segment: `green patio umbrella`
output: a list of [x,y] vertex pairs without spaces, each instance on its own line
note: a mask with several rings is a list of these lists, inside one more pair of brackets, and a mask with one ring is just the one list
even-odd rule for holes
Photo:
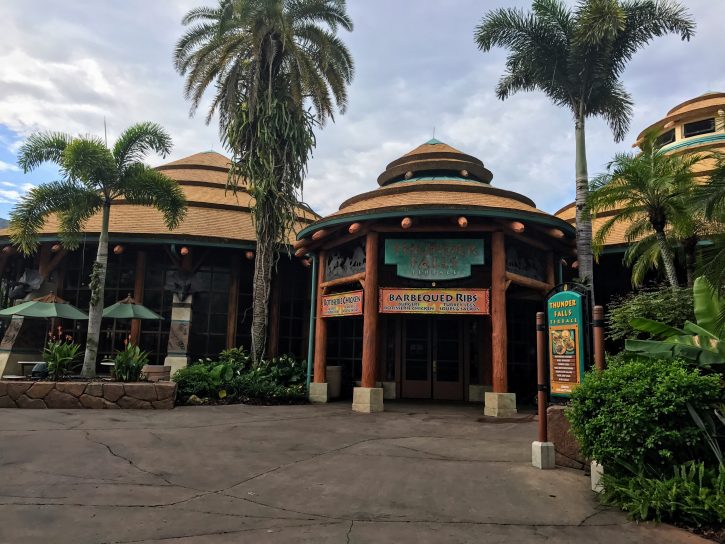
[[0,310],[0,317],[5,316],[11,317],[15,315],[25,317],[48,318],[59,318],[77,320],[88,320],[88,315],[83,312],[56,295],[52,293],[51,294],[14,306]]
[[122,319],[160,320],[164,318],[141,304],[137,303],[130,295],[125,299],[114,304],[104,309],[103,314],[103,318]]

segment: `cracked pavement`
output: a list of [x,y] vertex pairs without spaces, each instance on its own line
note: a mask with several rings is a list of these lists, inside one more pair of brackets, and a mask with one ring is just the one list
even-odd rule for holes
[[671,527],[630,523],[623,514],[599,506],[583,473],[568,468],[542,472],[530,466],[531,444],[537,423],[479,423],[480,406],[387,403],[384,414],[353,414],[347,402],[318,406],[251,406],[180,407],[170,411],[38,410],[0,409],[0,543],[121,543],[215,544],[228,542],[403,543],[525,542],[590,543],[705,543],[700,538]]

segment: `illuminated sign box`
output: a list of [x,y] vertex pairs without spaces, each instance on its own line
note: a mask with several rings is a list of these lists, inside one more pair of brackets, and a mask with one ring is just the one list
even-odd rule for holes
[[446,289],[380,288],[379,313],[446,314],[489,315],[489,289]]
[[549,342],[550,382],[552,396],[568,397],[581,382],[584,371],[584,348],[582,335],[583,317],[583,298],[581,294],[571,291],[562,291],[552,296],[547,303]]
[[321,317],[335,317],[359,315],[363,314],[363,290],[327,295],[321,296]]

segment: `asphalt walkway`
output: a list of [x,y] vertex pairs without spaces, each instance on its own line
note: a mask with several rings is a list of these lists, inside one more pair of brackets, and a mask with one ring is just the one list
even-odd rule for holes
[[535,423],[482,423],[479,407],[387,403],[385,413],[370,415],[352,413],[347,402],[320,406],[256,407],[248,406],[184,407],[170,411],[70,410],[0,410],[0,543],[122,543],[215,544],[229,542],[280,543],[508,543],[517,542],[598,543],[694,543],[706,541],[671,527],[631,523],[620,513],[599,507],[582,472],[565,469],[539,471],[530,466],[530,443],[535,434]]

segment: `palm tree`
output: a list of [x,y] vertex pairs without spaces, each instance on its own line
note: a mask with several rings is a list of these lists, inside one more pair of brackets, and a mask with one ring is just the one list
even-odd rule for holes
[[655,37],[675,32],[688,41],[693,34],[695,25],[687,10],[676,2],[667,0],[582,0],[573,11],[562,0],[533,0],[530,14],[518,9],[502,8],[489,12],[476,29],[475,40],[481,50],[488,51],[494,47],[502,47],[510,50],[506,65],[506,72],[497,85],[497,96],[503,100],[520,91],[542,90],[556,105],[568,108],[573,115],[575,130],[575,146],[577,251],[581,278],[593,285],[592,225],[583,212],[587,201],[588,175],[586,154],[585,123],[588,117],[602,117],[609,125],[616,141],[622,141],[628,130],[633,103],[621,80],[621,75],[635,52]]
[[[693,223],[690,203],[696,188],[696,178],[692,167],[706,158],[699,154],[669,155],[660,152],[656,133],[652,132],[645,135],[640,145],[641,153],[618,153],[608,167],[608,172],[595,177],[592,182],[584,215],[588,218],[599,213],[614,213],[602,225],[594,238],[594,252],[598,256],[608,235],[615,226],[622,224],[627,226],[625,233],[628,243],[644,239],[632,252],[639,253],[643,263],[662,261],[669,284],[674,288],[679,286],[668,232],[688,230]],[[654,241],[645,239],[651,235]]]
[[353,77],[353,59],[337,33],[338,27],[351,32],[353,24],[346,12],[346,0],[220,0],[217,7],[192,9],[181,22],[190,27],[177,44],[175,55],[176,69],[186,78],[185,91],[194,114],[209,86],[214,86],[215,92],[206,120],[208,124],[216,112],[219,116],[220,135],[233,155],[229,184],[235,188],[242,182],[253,199],[252,212],[257,238],[253,300],[252,353],[256,362],[264,356],[271,275],[280,246],[286,247],[289,235],[294,227],[307,161],[315,144],[313,129],[333,117],[335,106],[343,114],[347,103],[347,88]]
[[48,161],[59,166],[63,179],[36,187],[23,197],[11,213],[9,228],[12,243],[24,254],[31,254],[38,248],[39,232],[48,216],[55,214],[59,221],[59,237],[67,249],[77,249],[84,225],[90,218],[100,212],[102,217],[97,254],[89,284],[91,291],[87,340],[82,376],[95,376],[96,361],[104,298],[104,288],[108,257],[108,235],[111,205],[119,200],[132,204],[153,207],[162,212],[167,229],[175,229],[185,216],[187,205],[183,191],[175,181],[140,161],[151,150],[165,157],[172,147],[170,136],[160,125],[146,122],[133,125],[122,133],[112,149],[108,148],[102,139],[89,136],[78,137],[56,132],[37,133],[30,136],[20,148],[18,163],[26,173]]
[[707,239],[709,243],[702,251],[701,266],[699,272],[707,276],[711,284],[721,290],[725,284],[725,155],[717,153],[714,157],[716,162],[707,182],[699,187],[696,192],[696,202],[702,206],[708,229]]

